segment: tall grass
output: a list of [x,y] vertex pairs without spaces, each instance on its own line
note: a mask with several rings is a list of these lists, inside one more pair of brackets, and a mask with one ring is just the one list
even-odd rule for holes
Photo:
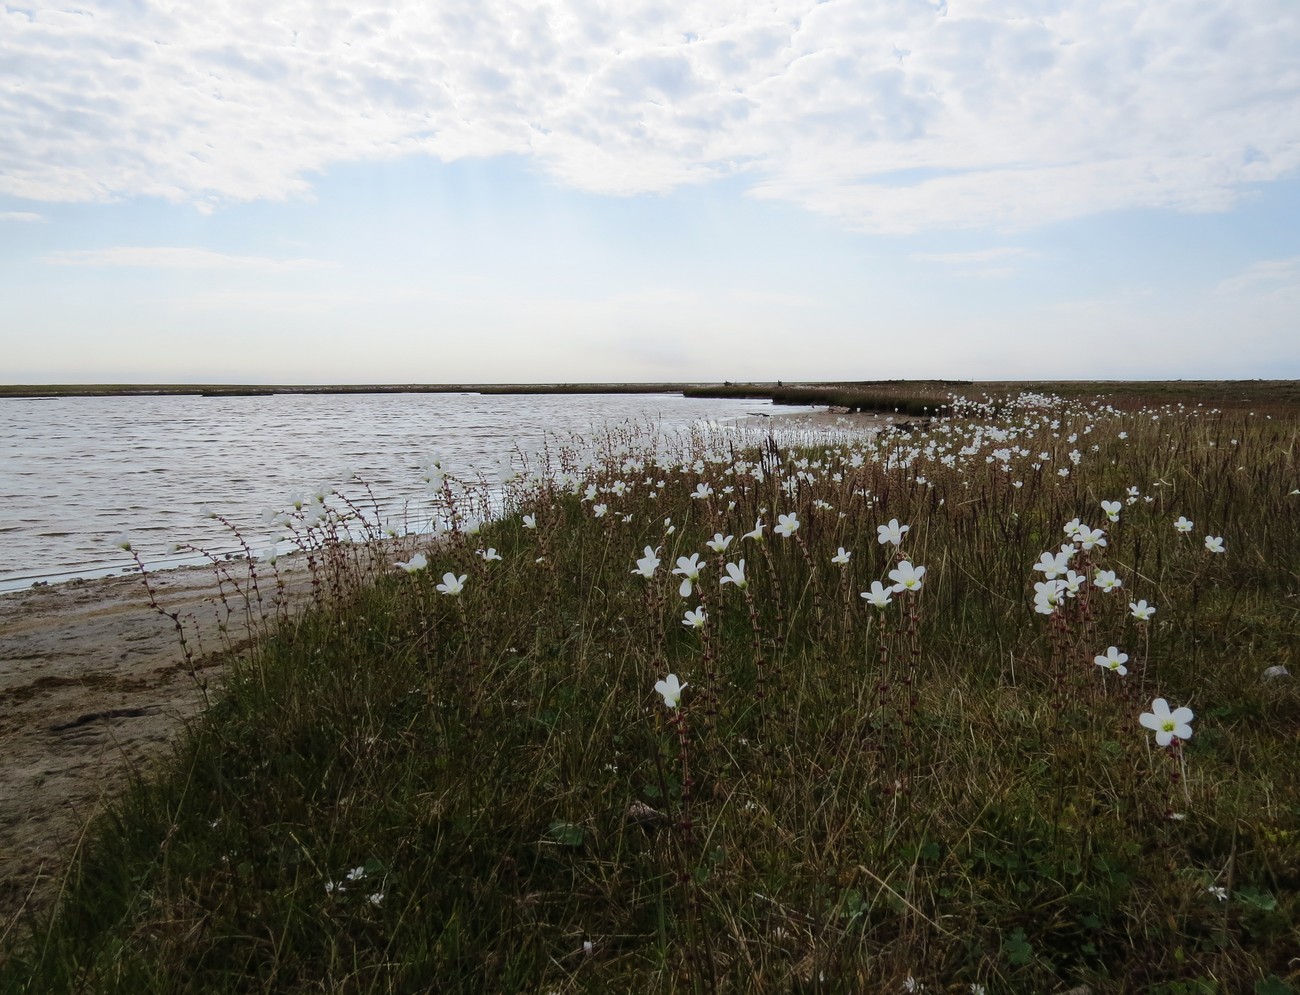
[[[784,445],[700,432],[664,446],[633,430],[549,451],[505,485],[505,512],[472,531],[491,488],[430,473],[432,535],[349,544],[362,503],[289,525],[320,550],[317,598],[233,663],[224,689],[157,778],[132,790],[86,840],[53,918],[31,920],[0,975],[5,991],[672,992],[1048,991],[1287,992],[1300,966],[1300,702],[1294,677],[1263,677],[1266,667],[1297,667],[1300,540],[1296,418],[1173,406],[1130,412],[1028,394],[988,405],[956,401],[954,417],[918,429]],[[1034,611],[1036,562],[1060,549],[1071,518],[1105,530],[1106,543],[1071,558],[1084,582],[1049,615]],[[1157,696],[1195,711],[1193,736],[1162,748],[1138,720]],[[908,562],[927,567],[920,587],[877,609],[858,595]],[[686,598],[670,569],[695,552],[706,565]],[[670,672],[687,684],[675,709],[653,687]],[[1093,663],[1112,646],[1129,655],[1124,677]],[[908,527],[898,548],[877,538],[891,518]],[[419,551],[429,566],[411,573],[387,565]],[[747,587],[718,582],[743,557]],[[636,566],[648,546],[661,562],[648,579]],[[1124,586],[1107,594],[1093,580],[1112,569]],[[1141,597],[1157,609],[1144,623],[1128,607]],[[777,536],[778,515],[797,516],[797,531]],[[1119,522],[1106,520],[1100,501],[1120,501]],[[1204,536],[1223,537],[1225,553],[1209,552]],[[700,606],[703,628],[682,624]]]

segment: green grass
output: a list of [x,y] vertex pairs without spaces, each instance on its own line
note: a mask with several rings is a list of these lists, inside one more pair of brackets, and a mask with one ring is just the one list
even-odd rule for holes
[[[635,431],[605,437],[587,470],[582,452],[559,449],[509,490],[508,512],[473,537],[457,531],[424,548],[430,569],[410,576],[391,569],[391,546],[322,545],[318,603],[235,662],[224,693],[156,778],[131,790],[87,838],[54,917],[30,920],[0,974],[3,991],[897,992],[910,974],[930,991],[1048,992],[1086,983],[1095,992],[1286,992],[1296,987],[1300,930],[1300,701],[1295,678],[1262,679],[1271,664],[1300,672],[1300,476],[1296,412],[1124,411],[1057,401],[1044,410],[1003,401],[918,430],[788,452],[777,443],[734,453],[727,437],[686,436],[658,462]],[[1064,541],[1063,524],[1077,516],[1108,531],[1088,570],[1115,569],[1125,586],[1112,595],[1091,588],[1051,619],[1033,612],[1033,563]],[[894,517],[910,526],[901,551],[927,569],[922,590],[878,613],[857,595],[896,564],[874,528]],[[1197,712],[1181,761],[1137,722],[1157,694]],[[689,600],[666,571],[691,552],[709,561]],[[687,682],[679,712],[667,710],[652,685],[671,671]],[[483,499],[481,489],[447,480],[444,500],[461,510]],[[1132,486],[1142,495],[1111,525],[1098,507]],[[1112,644],[1131,655],[1126,678],[1092,664]],[[717,580],[741,556],[746,560],[749,596]],[[663,548],[652,581],[632,572],[645,546]],[[445,570],[468,576],[460,598],[434,589]],[[802,524],[792,539],[772,534],[779,513],[796,512]],[[709,620],[700,632],[680,624],[702,595]],[[736,536],[724,558],[703,545],[716,532]],[[1158,608],[1144,625],[1127,610],[1140,597]],[[1224,536],[1226,554],[1206,552],[1204,535]],[[1023,446],[1004,473],[994,451]],[[1171,525],[1182,514],[1197,524],[1185,537]],[[504,560],[488,564],[474,552],[491,545]],[[830,562],[840,545],[853,551],[847,567]],[[762,517],[766,540],[741,539]]]

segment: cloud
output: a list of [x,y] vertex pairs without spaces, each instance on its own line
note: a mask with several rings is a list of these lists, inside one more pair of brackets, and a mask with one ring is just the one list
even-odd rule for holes
[[1257,288],[1261,285],[1270,286],[1300,281],[1300,255],[1282,259],[1258,261],[1252,264],[1236,276],[1220,282],[1216,288],[1216,292],[1222,294],[1234,294]]
[[436,5],[246,0],[184,9],[155,0],[119,5],[90,0],[73,11],[0,8],[0,193],[40,201],[99,201],[149,195],[213,210],[228,202],[307,196],[311,175],[336,163],[423,154],[446,160],[507,154],[530,158],[553,178],[578,189],[617,196],[739,176],[754,196],[794,203],[855,229],[897,233],[939,228],[1020,229],[1063,218],[1138,207],[1204,212],[1225,210],[1250,187],[1300,170],[1300,62],[1300,8],[1291,0],[1172,0],[1158,5],[1079,0],[925,2],[778,0],[760,6],[740,0],[627,0],[615,5],[592,0],[447,0]]
[[331,265],[322,261],[302,258],[294,259],[280,259],[226,254],[207,250],[184,247],[146,247],[124,246],[90,250],[67,250],[50,253],[42,257],[41,261],[53,265],[134,267],[197,270],[279,272],[318,269]]
[[1222,281],[1215,287],[1215,294],[1224,299],[1249,299],[1266,304],[1290,304],[1300,303],[1300,256],[1258,261],[1250,265],[1237,275]]
[[0,222],[10,221],[11,222],[42,223],[46,220],[41,214],[33,212],[0,212]]
[[1013,256],[1025,257],[1036,255],[1029,250],[1018,247],[996,247],[987,249],[963,252],[935,253],[912,253],[909,258],[918,261],[965,265],[981,263]]

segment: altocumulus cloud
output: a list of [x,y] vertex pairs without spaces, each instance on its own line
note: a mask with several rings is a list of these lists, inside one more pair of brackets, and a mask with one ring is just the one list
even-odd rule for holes
[[1244,185],[1278,178],[1299,167],[1300,7],[1292,0],[1167,0],[1155,5],[1105,0],[910,0],[626,2],[463,0],[391,8],[387,3],[236,0],[221,5],[90,2],[67,11],[37,3],[0,13],[0,192],[37,201],[94,201],[146,194],[211,209],[226,202],[307,195],[310,173],[338,163],[423,153],[445,160],[506,153],[530,158],[556,179],[579,189],[619,196],[739,175],[752,195],[792,202],[864,231],[901,232],[937,227],[1022,226],[1104,210],[1145,206],[1209,212],[1230,207]]

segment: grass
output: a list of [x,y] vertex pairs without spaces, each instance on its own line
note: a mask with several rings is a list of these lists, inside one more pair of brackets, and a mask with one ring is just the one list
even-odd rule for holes
[[[698,432],[656,450],[638,431],[610,433],[587,449],[557,446],[506,487],[506,509],[472,535],[465,522],[489,500],[486,485],[434,478],[432,514],[451,527],[437,540],[403,539],[398,556],[423,551],[429,568],[406,575],[372,522],[369,543],[346,543],[330,514],[310,530],[293,514],[320,576],[313,607],[258,639],[165,769],[127,794],[80,848],[56,915],[27,921],[0,974],[0,990],[126,992],[789,992],[924,991],[1230,993],[1295,991],[1300,943],[1300,702],[1295,677],[1264,679],[1267,666],[1300,670],[1300,477],[1297,414],[1175,405],[1141,409],[1031,396],[984,405],[958,401],[953,418],[868,439],[831,436],[796,449]],[[1109,595],[1087,582],[1051,616],[1034,612],[1034,562],[1063,543],[1072,518],[1106,529],[1108,544],[1071,561],[1085,575],[1112,568],[1124,587]],[[1137,720],[1157,695],[1196,711],[1191,739],[1162,749]],[[906,559],[927,566],[922,588],[876,610],[858,595]],[[708,564],[688,599],[668,569],[694,552]],[[677,710],[652,688],[671,671],[687,683]],[[900,549],[877,543],[876,527],[894,518],[909,526]],[[1113,644],[1130,655],[1126,677],[1093,664]],[[744,558],[748,587],[718,586],[724,565]],[[633,570],[648,545],[663,561],[649,580]],[[1140,597],[1157,606],[1151,622],[1135,621],[1127,605]],[[796,513],[801,525],[788,539],[773,533],[778,515]],[[467,577],[459,597],[437,591],[444,573]],[[704,628],[683,626],[683,611],[703,606]],[[723,555],[704,545],[716,533],[735,537]],[[1107,522],[1100,500],[1122,501],[1119,522]],[[1223,536],[1226,553],[1207,552],[1204,535]],[[1196,522],[1187,536],[1172,527],[1180,514]],[[742,537],[762,518],[764,540]]]

